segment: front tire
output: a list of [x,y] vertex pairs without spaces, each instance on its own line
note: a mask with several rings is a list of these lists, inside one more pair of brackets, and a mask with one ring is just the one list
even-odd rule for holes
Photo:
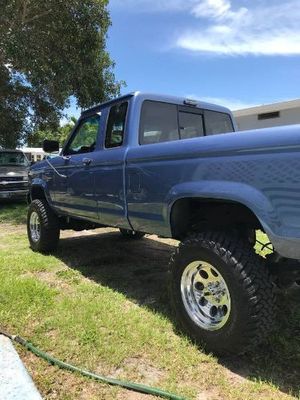
[[261,257],[256,254],[250,243],[233,233],[217,232],[197,233],[183,242],[172,257],[169,270],[169,290],[174,313],[182,329],[186,332],[197,342],[203,345],[208,350],[220,355],[240,354],[249,350],[266,338],[272,327],[275,319],[273,286],[267,270]]
[[42,199],[37,199],[32,201],[29,207],[27,218],[27,231],[28,237],[32,250],[43,253],[47,253],[56,249],[58,244],[60,232],[59,223],[58,217],[52,210],[49,206],[46,200]]

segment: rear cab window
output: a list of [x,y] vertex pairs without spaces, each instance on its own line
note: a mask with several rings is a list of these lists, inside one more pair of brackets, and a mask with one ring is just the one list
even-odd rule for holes
[[127,112],[128,106],[128,102],[127,101],[111,106],[108,117],[106,130],[105,141],[105,148],[111,148],[118,147],[122,146],[124,139],[126,119]]
[[186,139],[199,137],[204,135],[204,125],[203,116],[201,112],[196,109],[179,109],[178,118],[180,135],[180,139]]
[[178,123],[177,116],[177,106],[173,104],[151,101],[145,100],[142,106],[140,126],[140,143],[145,144],[156,143],[170,141],[179,139]]
[[204,111],[206,130],[206,134],[209,135],[213,135],[222,133],[226,133],[233,132],[234,130],[232,122],[230,115],[225,113],[207,110]]
[[207,135],[213,135],[223,133],[233,132],[234,130],[230,115],[225,113],[197,108],[178,105],[149,100],[145,100],[142,106],[139,133],[139,144],[151,144],[183,139],[187,139],[199,137]]

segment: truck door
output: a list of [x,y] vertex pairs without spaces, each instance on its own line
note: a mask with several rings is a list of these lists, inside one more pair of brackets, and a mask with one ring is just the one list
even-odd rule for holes
[[125,160],[128,140],[127,135],[127,121],[128,101],[121,101],[123,102],[114,103],[109,107],[102,110],[102,121],[107,120],[106,124],[102,124],[102,150],[97,152],[95,161],[97,165],[95,172],[95,198],[97,203],[99,223],[106,225],[122,227],[131,229],[127,219],[127,208],[125,196],[125,183],[124,179],[125,169]]
[[55,174],[54,193],[55,206],[62,211],[69,215],[85,217],[85,218],[97,220],[97,206],[94,194],[94,172],[96,167],[95,160],[96,149],[100,123],[100,116],[96,114],[82,119],[70,138],[61,156],[54,159],[53,163],[60,175]]

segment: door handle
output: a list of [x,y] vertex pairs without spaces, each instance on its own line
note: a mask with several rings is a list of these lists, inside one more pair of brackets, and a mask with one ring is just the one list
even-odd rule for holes
[[83,161],[83,164],[87,166],[91,164],[92,160],[93,159],[87,158],[83,158],[82,163]]

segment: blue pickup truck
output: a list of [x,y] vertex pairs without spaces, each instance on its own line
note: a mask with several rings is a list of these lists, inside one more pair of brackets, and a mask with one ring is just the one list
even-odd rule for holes
[[[300,256],[300,126],[294,126],[243,132],[237,132],[231,112],[224,107],[177,97],[155,95],[136,92],[107,102],[83,112],[78,122],[59,155],[32,166],[30,173],[30,204],[28,214],[28,235],[31,248],[35,251],[45,252],[54,251],[58,244],[61,229],[83,230],[104,226],[117,227],[127,238],[138,239],[149,233],[176,239],[181,242],[171,259],[168,268],[170,300],[177,320],[183,330],[209,350],[219,354],[243,353],[267,337],[276,319],[274,285],[287,285],[300,278],[298,263]],[[257,254],[254,249],[258,228],[267,234],[275,251],[266,259]],[[50,153],[59,151],[58,141],[44,141],[44,150]]]

